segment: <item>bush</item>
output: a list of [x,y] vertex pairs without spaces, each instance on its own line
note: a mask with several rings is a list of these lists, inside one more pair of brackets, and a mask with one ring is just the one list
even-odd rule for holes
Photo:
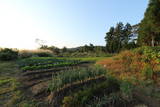
[[3,49],[1,49],[0,54],[0,60],[5,61],[14,60],[18,58],[18,51],[17,51],[7,48]]

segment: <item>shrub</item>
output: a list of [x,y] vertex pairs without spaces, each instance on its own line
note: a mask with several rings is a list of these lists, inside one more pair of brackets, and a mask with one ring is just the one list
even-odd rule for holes
[[1,49],[0,54],[0,60],[6,61],[13,60],[14,60],[18,58],[18,51],[13,50],[8,48],[3,48],[5,49]]

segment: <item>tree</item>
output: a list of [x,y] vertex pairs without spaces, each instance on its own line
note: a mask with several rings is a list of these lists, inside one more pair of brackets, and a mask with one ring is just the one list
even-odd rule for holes
[[136,44],[133,45],[133,43],[130,43],[131,41],[130,42],[132,35],[133,37],[132,32],[132,26],[128,23],[124,26],[125,25],[121,22],[119,22],[114,29],[114,27],[111,27],[110,29],[108,33],[107,31],[105,38],[107,51],[111,53],[115,53],[119,52],[123,49],[127,49],[132,47],[131,46],[133,46],[133,48],[134,48]]
[[94,45],[90,43],[89,47],[89,51],[93,52],[94,50]]
[[141,22],[139,30],[138,34],[139,32],[138,43],[141,45],[148,45],[154,47],[155,45],[159,45],[160,43],[160,0],[150,0],[149,3],[148,8],[146,10],[143,20]]
[[[121,50],[122,46],[123,45],[122,42],[123,42],[123,38],[124,38],[124,31],[123,31],[124,26],[122,22],[119,22],[116,27],[115,27],[114,36],[116,36],[114,37],[115,44],[114,44],[116,46],[115,52],[119,52]],[[116,46],[117,45],[117,46]]]
[[114,27],[111,27],[109,31],[109,32],[106,33],[105,42],[106,40],[106,47],[108,52],[113,53],[114,51],[113,46],[114,48],[113,44],[114,46],[114,40],[113,42],[114,38]]
[[67,52],[67,48],[65,47],[63,47],[62,50],[63,54],[65,52]]
[[131,36],[132,31],[132,27],[128,22],[124,27],[123,31],[122,40],[122,45],[124,49],[128,47],[127,46],[132,35]]
[[47,51],[49,47],[46,45],[41,45],[39,49],[45,49],[43,50],[47,49]]

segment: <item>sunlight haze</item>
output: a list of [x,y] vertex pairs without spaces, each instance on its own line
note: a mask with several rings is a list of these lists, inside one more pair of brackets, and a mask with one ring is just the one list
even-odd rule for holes
[[104,40],[105,34],[111,26],[115,25],[117,22],[121,21],[125,23],[129,22],[134,25],[140,22],[143,17],[144,12],[147,6],[147,0],[0,0],[0,47],[18,48],[23,49],[23,48],[28,49],[36,49],[39,45],[34,41],[37,39],[44,40],[46,45],[53,45],[61,48],[62,46],[70,47],[74,47],[91,43],[95,45],[106,45]]

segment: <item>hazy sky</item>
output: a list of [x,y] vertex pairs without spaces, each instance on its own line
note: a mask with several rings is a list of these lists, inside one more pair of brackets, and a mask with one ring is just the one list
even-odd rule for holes
[[59,47],[67,46],[68,47],[75,47],[81,45],[92,43],[95,45],[105,45],[104,37],[106,33],[111,26],[115,26],[117,22],[121,21],[125,23],[128,22],[132,24],[138,24],[143,17],[143,16],[149,0],[0,0],[0,47],[19,48],[26,48],[33,49],[39,46],[35,42],[36,37],[47,42],[45,44],[58,46]]

